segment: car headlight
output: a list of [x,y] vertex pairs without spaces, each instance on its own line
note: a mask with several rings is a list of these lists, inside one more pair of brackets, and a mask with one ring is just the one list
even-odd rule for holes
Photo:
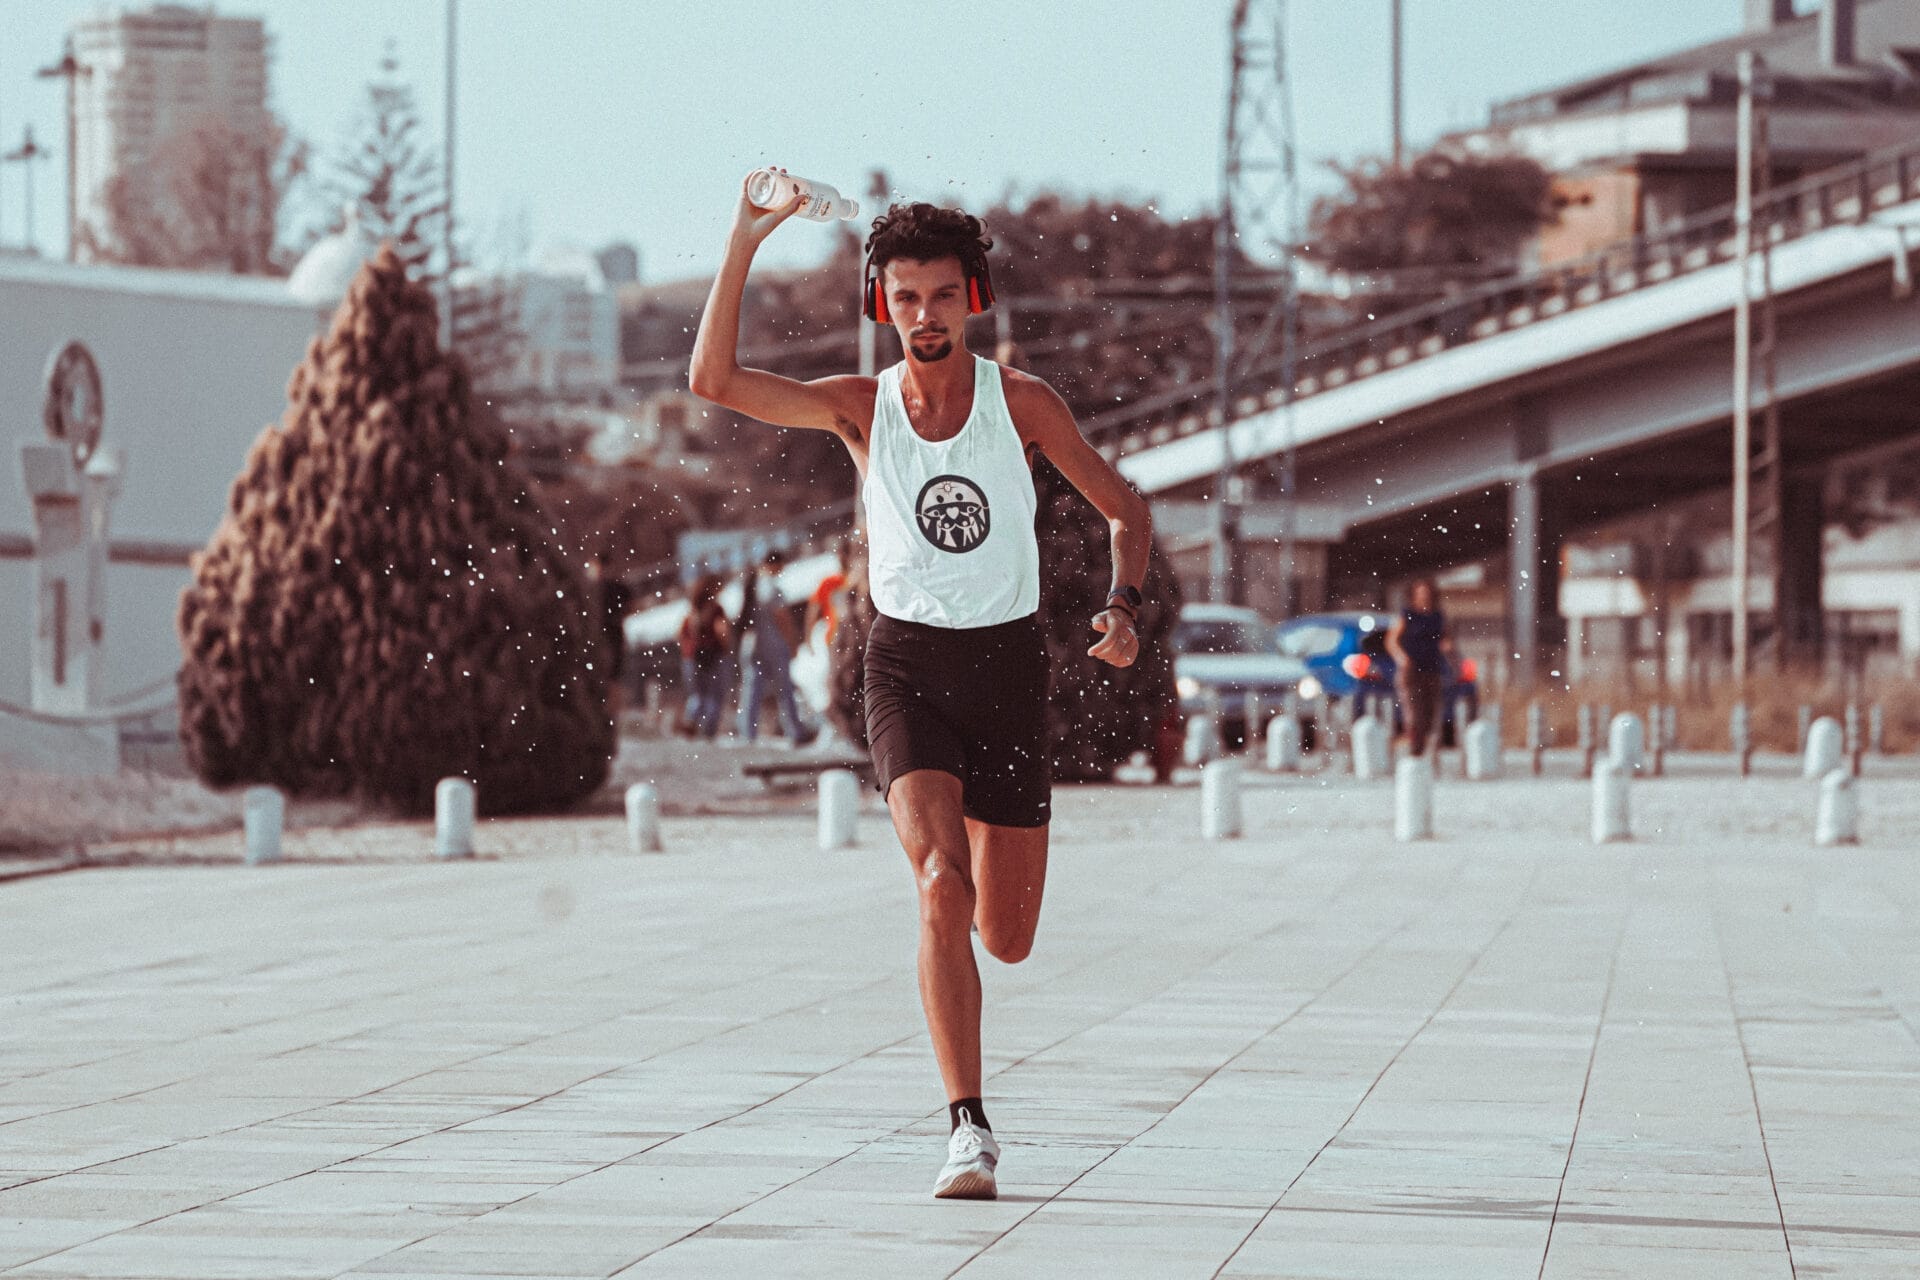
[[1189,675],[1176,678],[1176,689],[1179,696],[1184,699],[1191,699],[1196,698],[1200,695],[1201,687],[1198,681]]
[[1305,700],[1313,700],[1319,698],[1323,691],[1320,683],[1313,675],[1302,678],[1297,687],[1298,696]]

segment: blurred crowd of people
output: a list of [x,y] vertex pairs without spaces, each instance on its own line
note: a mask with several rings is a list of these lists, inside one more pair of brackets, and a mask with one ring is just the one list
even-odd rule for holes
[[757,741],[769,703],[786,740],[796,748],[811,745],[821,734],[821,707],[805,708],[796,691],[793,666],[803,653],[822,664],[846,608],[854,550],[851,539],[842,539],[837,548],[838,567],[821,580],[802,605],[783,600],[777,581],[787,562],[783,552],[774,549],[741,573],[740,605],[731,617],[720,599],[728,580],[722,573],[702,573],[687,586],[687,611],[677,634],[685,699],[673,729],[688,738],[728,741],[721,734],[728,703],[735,703],[735,732],[731,741],[743,744]]

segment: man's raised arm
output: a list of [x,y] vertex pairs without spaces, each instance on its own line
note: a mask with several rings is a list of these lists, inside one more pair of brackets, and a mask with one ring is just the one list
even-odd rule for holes
[[737,359],[741,300],[753,255],[766,236],[801,207],[807,197],[798,194],[781,209],[762,209],[748,201],[744,179],[725,253],[700,322],[690,368],[690,390],[699,397],[775,425],[830,430],[843,435],[857,424],[846,411],[851,397],[860,393],[858,376],[835,376],[804,383],[761,370],[741,368]]

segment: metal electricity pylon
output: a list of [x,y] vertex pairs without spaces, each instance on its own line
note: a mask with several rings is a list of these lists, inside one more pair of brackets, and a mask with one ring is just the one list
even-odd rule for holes
[[[1295,459],[1292,419],[1298,327],[1298,292],[1293,257],[1299,226],[1297,167],[1286,42],[1287,0],[1234,0],[1230,31],[1230,70],[1221,179],[1221,208],[1215,243],[1216,400],[1221,456],[1214,494],[1215,523],[1212,562],[1212,598],[1230,602],[1240,595],[1238,508],[1231,434],[1238,381],[1266,350],[1278,328],[1282,350],[1282,416],[1284,436],[1277,484],[1282,530],[1282,615],[1293,613],[1295,566]],[[1235,275],[1250,271],[1279,275],[1279,291],[1245,352],[1236,352]]]

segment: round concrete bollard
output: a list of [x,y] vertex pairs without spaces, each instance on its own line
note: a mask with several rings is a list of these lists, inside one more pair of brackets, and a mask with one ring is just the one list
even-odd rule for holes
[[664,850],[659,821],[658,791],[653,785],[636,783],[629,786],[625,793],[625,808],[630,852],[636,853],[655,853]]
[[1814,720],[1806,733],[1805,752],[1803,762],[1803,777],[1809,780],[1824,778],[1842,762],[1843,735],[1841,725],[1831,717],[1823,717]]
[[1194,714],[1187,720],[1185,737],[1183,745],[1183,760],[1190,766],[1201,766],[1220,755],[1217,722],[1211,714],[1203,711]]
[[856,835],[859,783],[855,775],[849,770],[828,770],[820,775],[818,785],[818,846],[823,852],[852,847],[856,842]]
[[1434,776],[1430,757],[1409,757],[1400,760],[1395,771],[1395,837],[1400,843],[1433,839],[1432,808]]
[[1851,845],[1858,843],[1858,801],[1855,780],[1847,769],[1837,768],[1827,773],[1821,781],[1815,827],[1815,844],[1819,846]]
[[1467,726],[1465,737],[1466,776],[1473,780],[1486,780],[1499,777],[1502,771],[1502,757],[1497,726],[1491,719],[1480,719]]
[[1624,711],[1613,718],[1609,727],[1608,760],[1629,775],[1645,767],[1645,726],[1638,716]]
[[243,794],[243,815],[245,860],[248,865],[260,865],[278,862],[282,855],[282,836],[284,817],[284,797],[276,787],[262,785],[247,788]]
[[1351,732],[1351,748],[1354,776],[1363,779],[1384,777],[1388,771],[1388,747],[1386,725],[1377,717],[1369,713],[1355,720]]
[[1732,708],[1729,725],[1729,739],[1731,748],[1737,757],[1740,776],[1750,775],[1753,746],[1751,730],[1751,710],[1745,702],[1738,702]]
[[1294,715],[1282,714],[1276,716],[1268,723],[1266,735],[1266,765],[1269,770],[1277,772],[1296,772],[1302,765],[1302,737],[1300,721]]
[[1548,736],[1548,728],[1544,706],[1537,699],[1528,703],[1526,729],[1526,748],[1530,757],[1530,769],[1533,776],[1539,777],[1543,771],[1544,757]]
[[1592,840],[1596,844],[1630,840],[1628,781],[1626,772],[1612,759],[1596,763],[1593,776],[1592,817]]
[[1219,759],[1208,762],[1203,768],[1201,778],[1201,801],[1202,835],[1204,839],[1216,840],[1240,837],[1242,830],[1242,810],[1240,792],[1240,767],[1236,761]]
[[471,857],[474,853],[473,834],[475,811],[475,793],[473,784],[464,778],[444,778],[437,784],[435,796],[436,829],[435,856],[442,859]]

